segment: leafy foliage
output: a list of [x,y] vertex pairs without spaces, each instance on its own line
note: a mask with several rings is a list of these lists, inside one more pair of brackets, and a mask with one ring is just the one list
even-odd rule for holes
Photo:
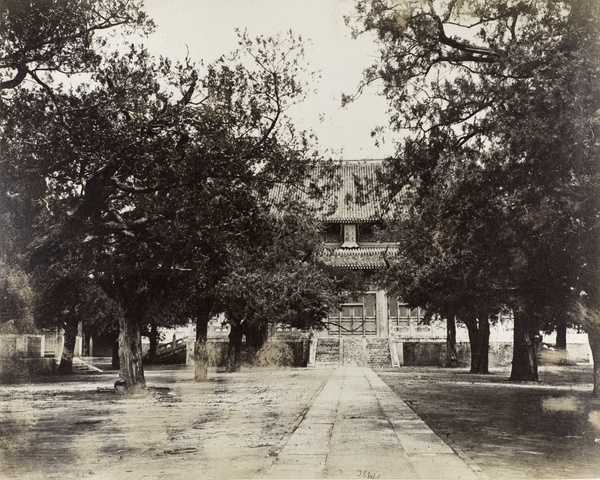
[[99,33],[120,27],[148,31],[153,27],[140,7],[141,1],[113,0],[31,0],[26,2],[19,0],[3,0],[0,4],[0,29],[3,33],[0,39],[0,91],[17,88],[27,77],[51,92],[50,86],[40,77],[44,72],[69,75],[94,71],[101,62],[100,49],[107,43],[107,38]]
[[405,136],[399,142],[397,158],[390,161],[390,183],[398,189],[408,184],[413,195],[412,212],[415,220],[401,223],[403,244],[415,234],[427,239],[418,246],[411,240],[406,244],[416,282],[405,275],[400,276],[404,293],[426,291],[437,301],[464,302],[465,296],[494,309],[503,304],[526,313],[533,330],[546,311],[567,313],[581,296],[597,305],[600,249],[598,226],[600,177],[598,170],[600,91],[598,82],[600,13],[597,2],[586,0],[470,1],[416,2],[377,1],[358,4],[362,29],[376,32],[381,45],[381,62],[366,72],[365,82],[381,79],[389,102],[391,125]]
[[14,268],[10,268],[0,264],[0,333],[35,333],[33,310],[34,310],[34,295],[28,277],[22,270]]
[[53,275],[58,282],[92,277],[123,311],[121,330],[135,335],[145,323],[155,322],[162,312],[171,324],[176,316],[183,323],[214,302],[216,284],[231,272],[237,255],[260,251],[268,225],[267,214],[273,207],[270,195],[274,185],[282,183],[301,189],[318,159],[311,134],[295,130],[285,111],[303,98],[306,86],[301,62],[302,42],[290,32],[285,37],[251,39],[240,33],[240,50],[206,67],[194,65],[189,59],[181,64],[151,57],[143,48],[131,45],[92,63],[90,81],[73,88],[16,88],[2,107],[4,136],[2,166],[15,211],[25,212],[15,230],[26,247],[28,270]]
[[220,306],[231,323],[238,326],[245,324],[246,330],[255,329],[264,330],[268,325],[281,324],[297,328],[304,331],[325,328],[324,321],[332,310],[336,310],[347,296],[359,290],[359,280],[352,272],[324,265],[319,260],[321,245],[318,233],[319,224],[313,218],[297,213],[293,216],[279,216],[273,217],[260,251],[247,255],[242,254],[229,275],[220,282],[217,289]]

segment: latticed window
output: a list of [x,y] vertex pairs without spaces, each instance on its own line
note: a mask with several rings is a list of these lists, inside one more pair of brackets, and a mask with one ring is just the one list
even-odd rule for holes
[[339,335],[377,335],[376,322],[376,299],[375,294],[367,294],[360,297],[354,302],[351,302],[341,305],[341,311],[331,312],[329,319],[328,330],[330,334]]
[[410,309],[407,304],[398,301],[396,298],[388,297],[388,317],[390,322],[390,326],[395,327],[407,327],[411,324],[415,325],[418,324],[425,314],[420,308],[416,308]]
[[358,243],[372,243],[378,241],[375,233],[375,228],[374,224],[362,224],[358,226]]
[[342,230],[342,226],[339,224],[326,224],[322,229],[322,233],[323,239],[325,243],[335,243],[340,244],[342,236],[341,234]]

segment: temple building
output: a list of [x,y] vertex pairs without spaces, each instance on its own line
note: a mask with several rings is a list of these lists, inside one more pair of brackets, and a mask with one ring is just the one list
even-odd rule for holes
[[[400,299],[389,295],[371,280],[377,270],[385,267],[386,257],[395,255],[398,251],[398,245],[383,236],[379,228],[388,215],[397,215],[403,206],[403,198],[387,198],[387,193],[378,180],[378,174],[383,162],[374,160],[344,161],[339,165],[332,192],[325,196],[319,209],[322,221],[323,261],[328,264],[360,271],[365,282],[365,293],[357,298],[348,300],[338,312],[331,312],[327,322],[327,329],[317,333],[313,359],[309,359],[309,364],[331,363],[385,367],[408,365],[444,365],[446,361],[446,325],[443,318],[424,323],[424,312],[418,308],[411,308]],[[512,330],[500,322],[490,338],[498,349],[498,362],[510,361]],[[468,363],[468,335],[466,329],[458,329],[457,340],[462,343],[463,363]]]
[[[424,312],[419,308],[411,308],[400,299],[389,295],[372,281],[374,273],[386,265],[386,258],[398,252],[398,245],[385,239],[378,228],[388,215],[397,215],[403,204],[402,198],[387,199],[378,179],[378,172],[382,166],[382,160],[342,161],[336,166],[331,188],[319,199],[308,200],[322,222],[322,261],[327,264],[359,271],[365,283],[364,293],[357,298],[350,299],[328,317],[326,329],[314,332],[301,332],[284,325],[272,325],[270,341],[304,342],[307,366],[332,365],[353,365],[377,367],[423,366],[428,365],[443,366],[447,363],[446,344],[446,321],[440,318],[424,323]],[[490,327],[490,345],[489,358],[490,366],[509,365],[512,358],[512,318],[507,314]],[[459,366],[469,366],[470,354],[467,329],[459,324],[456,335]],[[226,342],[229,328],[223,318],[215,318],[209,324],[209,337],[218,342]],[[583,357],[587,356],[587,345],[582,352]]]

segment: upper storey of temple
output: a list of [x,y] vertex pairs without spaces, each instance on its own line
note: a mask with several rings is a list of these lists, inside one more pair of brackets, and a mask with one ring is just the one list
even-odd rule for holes
[[324,164],[321,169],[317,169],[310,181],[321,194],[310,196],[308,187],[292,189],[285,187],[275,192],[275,200],[284,198],[288,200],[294,197],[308,205],[320,219],[323,225],[321,233],[324,244],[322,258],[326,263],[353,269],[371,269],[385,266],[384,255],[392,255],[398,251],[396,245],[384,237],[378,231],[383,221],[393,215],[396,209],[401,208],[405,192],[393,198],[380,177],[383,167],[382,160],[356,160],[340,162],[334,165]]
[[[384,167],[382,160],[347,160],[333,164],[325,163],[314,171],[312,176],[305,185],[300,186],[280,185],[273,192],[273,199],[275,203],[295,197],[300,201],[308,205],[325,224],[354,224],[380,222],[394,212],[402,202],[405,191],[393,198],[381,179],[381,174]],[[311,195],[310,191],[318,191],[318,194]]]

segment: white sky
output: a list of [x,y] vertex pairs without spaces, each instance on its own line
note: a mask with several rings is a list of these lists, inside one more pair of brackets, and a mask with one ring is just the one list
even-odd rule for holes
[[344,23],[343,15],[353,14],[354,0],[145,0],[145,9],[157,25],[156,32],[144,41],[152,53],[165,55],[173,59],[184,59],[188,48],[191,60],[208,63],[237,48],[236,28],[247,29],[250,36],[273,35],[290,30],[313,42],[305,46],[308,70],[319,71],[322,77],[314,87],[318,92],[310,95],[302,104],[292,107],[288,112],[300,128],[311,129],[316,133],[322,150],[327,149],[335,158],[352,159],[383,158],[393,152],[393,144],[389,141],[380,148],[376,147],[370,133],[375,126],[387,125],[386,104],[375,88],[367,89],[359,100],[345,108],[341,108],[341,93],[355,93],[363,70],[373,62],[377,49],[372,39],[365,37],[355,40],[351,39],[350,30]]

